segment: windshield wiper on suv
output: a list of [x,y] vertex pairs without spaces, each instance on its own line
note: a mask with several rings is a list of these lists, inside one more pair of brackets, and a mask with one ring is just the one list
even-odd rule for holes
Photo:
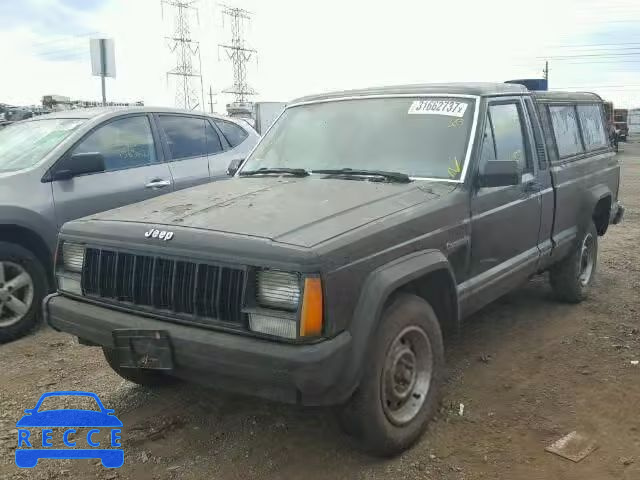
[[411,182],[410,177],[406,174],[399,172],[395,172],[375,170],[343,168],[341,169],[325,169],[313,170],[312,173],[316,173],[334,175],[368,176],[373,176],[382,177],[392,182],[405,183]]
[[265,174],[287,174],[299,177],[304,177],[310,174],[307,170],[300,168],[273,168],[263,167],[256,170],[242,171],[238,174],[241,176],[247,176]]

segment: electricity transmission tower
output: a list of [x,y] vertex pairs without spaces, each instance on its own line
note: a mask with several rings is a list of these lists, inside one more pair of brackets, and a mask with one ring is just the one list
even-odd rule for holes
[[231,40],[230,44],[219,44],[226,52],[233,65],[233,86],[222,92],[233,94],[236,102],[244,102],[247,96],[255,95],[257,92],[247,84],[247,64],[257,52],[253,49],[245,47],[244,30],[245,22],[249,22],[252,14],[249,11],[239,8],[222,5],[223,21],[226,16],[231,23]]
[[194,5],[197,0],[160,0],[164,15],[164,6],[170,8],[173,19],[172,32],[166,39],[170,52],[175,55],[176,61],[175,67],[167,72],[167,83],[171,77],[175,82],[175,107],[191,110],[198,108],[204,109],[203,85],[201,71],[201,58],[199,42],[192,39],[190,22],[192,17],[198,18],[198,10]]

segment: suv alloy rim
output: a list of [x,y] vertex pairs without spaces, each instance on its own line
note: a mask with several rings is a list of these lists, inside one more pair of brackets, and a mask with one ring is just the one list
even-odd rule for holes
[[594,239],[592,234],[587,234],[583,240],[581,248],[580,263],[579,274],[578,278],[581,285],[585,287],[590,283],[594,265]]
[[398,426],[402,426],[412,421],[422,408],[429,390],[432,376],[433,358],[430,341],[423,329],[417,326],[408,326],[399,333],[393,341],[387,353],[382,374],[381,393],[381,399],[384,412],[391,423]]
[[21,265],[7,261],[2,261],[0,264],[0,328],[10,326],[20,321],[29,310],[33,301],[34,287],[33,280],[29,274]]

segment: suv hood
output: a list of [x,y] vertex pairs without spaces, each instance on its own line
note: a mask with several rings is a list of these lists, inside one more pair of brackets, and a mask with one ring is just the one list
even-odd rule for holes
[[89,220],[142,223],[150,227],[175,226],[208,230],[264,238],[277,242],[305,247],[310,247],[387,216],[437,197],[442,193],[452,190],[452,186],[435,183],[415,182],[408,184],[399,184],[324,178],[290,178],[264,177],[260,178],[236,178],[220,181],[154,198],[140,203],[93,215],[82,220]]

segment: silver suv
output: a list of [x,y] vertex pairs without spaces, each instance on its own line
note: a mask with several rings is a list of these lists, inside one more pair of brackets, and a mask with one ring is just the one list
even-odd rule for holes
[[143,200],[173,191],[227,177],[227,168],[245,158],[260,137],[249,125],[227,118],[170,109],[144,107],[140,108],[74,110],[47,115],[14,124],[0,131],[0,343],[15,339],[29,331],[37,321],[41,300],[52,286],[52,260],[56,247],[58,229],[67,221]]

